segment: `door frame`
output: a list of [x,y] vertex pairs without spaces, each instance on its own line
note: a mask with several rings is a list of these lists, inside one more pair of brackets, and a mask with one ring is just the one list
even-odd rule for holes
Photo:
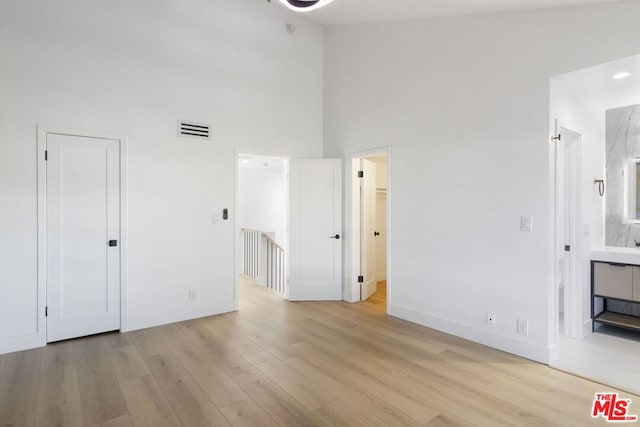
[[239,310],[239,278],[242,270],[241,266],[242,250],[240,242],[241,234],[240,214],[239,205],[239,170],[240,172],[239,161],[241,156],[267,157],[283,159],[285,163],[285,222],[286,226],[285,245],[285,292],[284,299],[289,299],[289,264],[288,260],[289,254],[289,212],[289,161],[292,157],[276,154],[260,154],[253,152],[245,152],[236,148],[234,151],[235,155],[235,190],[234,211],[237,218],[234,231],[235,247],[234,269],[235,269],[234,297],[235,311]]
[[[582,319],[584,315],[583,310],[584,292],[582,266],[584,259],[582,255],[583,246],[582,223],[582,193],[581,189],[582,173],[582,147],[583,135],[566,127],[562,126],[558,129],[560,134],[571,134],[571,148],[565,145],[570,141],[566,137],[562,143],[564,151],[564,166],[569,165],[569,173],[572,180],[569,197],[572,210],[568,215],[565,211],[565,217],[570,217],[570,224],[572,239],[567,243],[576,249],[569,252],[571,274],[569,283],[565,285],[564,306],[565,320],[564,335],[570,338],[583,339],[583,324]],[[564,176],[567,176],[567,170],[563,167]],[[570,159],[565,157],[570,151]],[[567,196],[565,191],[565,201]],[[564,231],[566,232],[566,222]],[[556,250],[560,250],[559,245]]]
[[47,271],[46,267],[47,251],[46,239],[47,235],[46,219],[47,181],[45,151],[48,134],[53,134],[115,140],[119,141],[120,181],[120,243],[119,247],[120,259],[120,332],[128,331],[127,317],[126,280],[127,216],[127,199],[126,186],[127,170],[127,139],[126,135],[41,125],[37,125],[37,296],[37,339],[40,346],[45,346],[47,342],[47,318],[44,313],[47,301]]
[[[552,185],[553,205],[552,225],[553,235],[551,240],[552,248],[551,290],[550,331],[554,340],[550,346],[550,360],[551,364],[558,356],[558,350],[560,332],[559,317],[558,261],[566,230],[564,206],[565,199],[560,200],[560,195],[567,197],[563,189],[560,193],[559,183],[565,184],[567,158],[564,157],[567,151],[566,143],[572,140],[574,145],[569,163],[572,170],[573,190],[570,194],[573,214],[571,215],[572,241],[568,243],[571,247],[570,253],[572,274],[570,283],[564,283],[564,303],[565,329],[567,337],[580,339],[584,338],[587,327],[583,324],[584,312],[584,289],[583,282],[585,261],[582,224],[583,213],[582,204],[582,151],[583,135],[560,122],[556,119],[554,136],[563,135],[560,141],[552,140],[551,152],[552,156],[552,166],[550,170],[553,174]],[[573,134],[576,138],[568,139],[566,134]],[[558,156],[562,149],[562,157]]]
[[351,177],[351,185],[345,185],[345,199],[351,203],[346,203],[346,217],[345,226],[350,226],[352,230],[345,230],[345,235],[349,236],[346,251],[345,267],[346,283],[349,283],[348,292],[344,297],[345,301],[353,303],[360,301],[360,285],[357,280],[360,269],[360,206],[358,193],[357,163],[361,158],[379,155],[386,156],[387,164],[387,199],[386,208],[387,212],[386,223],[386,233],[387,243],[386,247],[387,269],[387,287],[386,310],[388,314],[393,294],[392,277],[393,266],[391,262],[392,246],[392,202],[393,198],[392,183],[392,151],[391,146],[376,148],[350,153],[350,162],[345,162],[345,168],[351,168],[345,172]]

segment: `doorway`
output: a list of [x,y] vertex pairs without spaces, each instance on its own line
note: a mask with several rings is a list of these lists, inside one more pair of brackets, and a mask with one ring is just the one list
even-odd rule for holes
[[558,333],[568,338],[577,339],[583,338],[582,333],[583,328],[581,320],[583,316],[581,302],[583,298],[582,276],[581,265],[583,261],[582,253],[582,235],[581,231],[582,217],[580,184],[582,180],[582,135],[565,127],[559,126],[556,136],[556,235],[556,265],[555,274],[557,286],[558,315]]
[[38,236],[39,293],[46,295],[44,309],[41,313],[46,332],[43,342],[52,342],[122,329],[122,307],[123,263],[122,251],[124,234],[121,220],[124,209],[124,168],[122,159],[125,139],[119,136],[38,127]]
[[366,303],[383,312],[387,313],[388,297],[388,270],[388,229],[389,157],[387,151],[381,151],[357,155],[353,159],[354,174],[353,197],[354,227],[354,256],[353,263],[357,286],[354,299]]
[[237,159],[238,173],[238,223],[240,231],[240,278],[248,284],[252,284],[266,287],[285,297],[287,293],[286,283],[287,249],[287,184],[288,162],[287,158],[259,155],[239,154]]
[[[237,210],[239,215],[238,228],[238,250],[236,254],[236,270],[246,286],[247,280],[256,285],[262,285],[272,289],[291,301],[343,300],[342,265],[342,184],[343,163],[341,159],[328,159],[282,158],[240,154],[238,160]],[[275,176],[269,177],[263,171],[272,167]],[[238,308],[240,304],[238,285],[236,295]]]

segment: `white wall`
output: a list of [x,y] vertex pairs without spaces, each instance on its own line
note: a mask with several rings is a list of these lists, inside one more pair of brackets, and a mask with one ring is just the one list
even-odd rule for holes
[[[0,196],[0,353],[38,345],[37,320],[42,314],[36,312],[36,124],[128,134],[128,212],[125,220],[128,226],[126,287],[128,328],[138,328],[234,309],[234,229],[235,151],[272,153],[287,156],[320,156],[322,152],[322,121],[323,29],[271,3],[249,0],[152,0],[105,2],[93,0],[30,1],[10,0],[0,2]],[[176,137],[176,122],[179,118],[213,123],[214,141],[200,142]],[[231,221],[213,221],[223,208],[231,208]],[[188,303],[188,289],[197,289],[197,303]],[[295,23],[297,30],[293,36],[284,31],[287,22]]]
[[284,167],[284,160],[281,169],[240,168],[238,174],[238,206],[240,227],[258,230],[265,232],[275,232],[275,241],[285,248],[286,234],[286,179]]
[[[606,5],[327,28],[325,32],[325,155],[349,158],[353,152],[391,145],[391,214],[389,275],[390,310],[392,314],[538,360],[547,362],[553,341],[551,327],[553,292],[550,218],[551,214],[549,120],[550,112],[549,77],[640,52],[640,4],[633,2]],[[516,318],[530,321],[530,337],[516,335]],[[534,217],[533,233],[520,232],[520,216]],[[485,326],[485,312],[495,313],[497,324],[491,328]],[[347,258],[345,279],[353,283]],[[350,185],[346,185],[346,200],[350,200]]]

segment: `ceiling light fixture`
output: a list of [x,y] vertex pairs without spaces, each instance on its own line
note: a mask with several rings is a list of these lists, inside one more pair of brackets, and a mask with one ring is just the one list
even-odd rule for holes
[[282,3],[290,9],[300,12],[305,12],[314,10],[319,8],[325,6],[334,0],[280,0],[281,4]]
[[632,75],[628,72],[621,72],[612,76],[612,78],[618,80],[626,78]]

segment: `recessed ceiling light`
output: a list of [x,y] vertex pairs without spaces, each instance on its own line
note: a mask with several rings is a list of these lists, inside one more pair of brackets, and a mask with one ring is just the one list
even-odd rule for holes
[[626,78],[632,75],[628,72],[621,72],[612,76],[612,78],[617,80]]
[[279,1],[289,8],[295,11],[302,12],[311,11],[319,8],[325,6],[334,0],[281,0]]
[[250,162],[250,160],[246,159],[242,160],[242,163],[245,164],[249,164]]

